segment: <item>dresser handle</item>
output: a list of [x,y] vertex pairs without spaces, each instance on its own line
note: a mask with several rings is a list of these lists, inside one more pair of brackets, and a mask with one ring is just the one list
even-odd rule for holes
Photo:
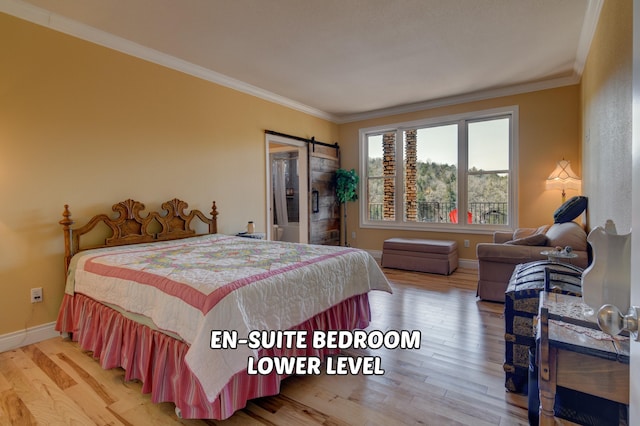
[[640,311],[640,307],[634,306],[630,307],[627,314],[623,316],[619,309],[615,306],[610,304],[605,304],[599,310],[597,316],[597,322],[601,330],[610,335],[615,336],[619,334],[624,330],[628,330],[633,340],[640,341],[638,337],[638,318]]

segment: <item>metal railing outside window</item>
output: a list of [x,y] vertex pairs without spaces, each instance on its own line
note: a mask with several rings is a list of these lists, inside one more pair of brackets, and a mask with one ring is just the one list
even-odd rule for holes
[[[468,204],[473,224],[486,224],[507,225],[508,202],[476,202]],[[455,202],[434,202],[418,202],[417,211],[417,222],[447,223],[451,223],[451,212],[457,208]],[[369,220],[383,220],[383,203],[369,203]]]

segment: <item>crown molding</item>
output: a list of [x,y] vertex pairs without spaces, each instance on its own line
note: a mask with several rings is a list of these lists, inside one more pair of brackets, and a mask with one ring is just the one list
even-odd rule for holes
[[589,0],[582,27],[576,54],[576,60],[574,64],[574,71],[577,75],[581,76],[583,72],[586,61],[597,26],[600,14],[605,0]]
[[441,107],[454,105],[489,99],[514,95],[578,84],[580,81],[580,76],[574,73],[572,76],[516,85],[500,88],[491,89],[427,101],[404,105],[361,113],[338,116],[337,124],[342,124],[370,119],[431,109]]
[[337,117],[326,112],[295,101],[225,75],[136,43],[62,16],[19,0],[0,0],[0,11],[13,16],[86,41],[106,47],[137,58],[188,74],[201,79],[214,83],[320,118],[330,121],[335,122]]
[[125,39],[89,26],[19,0],[0,0],[0,11],[19,18],[72,36],[87,41],[220,85],[338,124],[342,124],[387,116],[488,99],[578,84],[582,74],[596,28],[604,0],[589,0],[577,49],[573,75],[566,77],[485,90],[438,99],[359,113],[336,115],[309,106],[230,77]]
[[414,112],[440,107],[494,98],[520,94],[572,85],[579,84],[598,23],[604,0],[588,0],[588,3],[579,40],[572,76],[552,79],[475,92],[394,107],[353,114],[345,114],[337,117],[337,124],[342,124],[393,115]]

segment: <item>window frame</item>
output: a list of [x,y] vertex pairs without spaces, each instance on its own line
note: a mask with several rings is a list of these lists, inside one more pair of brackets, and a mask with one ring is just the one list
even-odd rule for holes
[[[359,129],[359,159],[361,175],[359,186],[359,226],[363,228],[393,229],[487,234],[497,231],[510,231],[518,227],[518,178],[517,174],[519,113],[518,105],[510,106],[417,120],[363,128]],[[459,209],[463,210],[468,201],[467,187],[468,177],[475,174],[468,171],[467,123],[501,118],[510,117],[509,165],[508,212],[508,223],[504,225],[488,224],[466,224],[466,215],[460,215],[460,223],[428,222],[407,222],[404,218],[404,170],[403,132],[407,130],[452,124],[458,124],[458,153],[457,198]],[[368,220],[368,137],[390,132],[395,132],[396,136],[395,150],[396,166],[394,203],[395,201],[395,220]]]

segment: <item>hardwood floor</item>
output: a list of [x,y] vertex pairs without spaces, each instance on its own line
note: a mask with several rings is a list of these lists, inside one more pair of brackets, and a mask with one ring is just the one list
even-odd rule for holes
[[479,301],[475,297],[476,271],[460,269],[450,277],[385,269],[394,291],[393,295],[376,291],[371,294],[372,318],[370,329],[391,330],[421,330],[421,345],[419,349],[348,350],[349,354],[376,355],[381,357],[382,376],[345,375],[328,375],[292,377],[284,381],[279,395],[252,401],[247,407],[225,421],[199,421],[178,419],[171,403],[152,404],[148,396],[140,393],[141,385],[137,382],[124,382],[122,369],[103,370],[93,358],[74,343],[56,338],[0,354],[0,424],[87,424],[140,425],[155,424],[215,425],[258,424],[389,425],[410,424],[439,425],[528,425],[525,397],[505,392],[503,371],[504,341],[503,305]]

